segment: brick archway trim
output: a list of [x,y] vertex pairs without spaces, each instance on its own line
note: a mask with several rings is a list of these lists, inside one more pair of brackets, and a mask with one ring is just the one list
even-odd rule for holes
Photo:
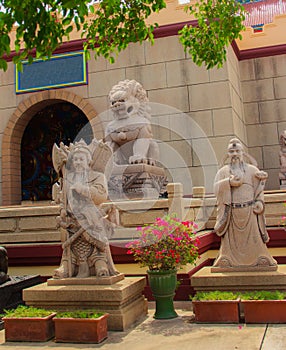
[[2,142],[2,205],[5,206],[21,204],[22,195],[21,194],[21,142],[24,131],[29,122],[37,112],[49,104],[61,101],[70,102],[76,106],[85,114],[89,121],[96,117],[97,114],[93,106],[86,100],[74,93],[59,89],[57,90],[49,90],[35,93],[20,103],[10,118],[4,131]]

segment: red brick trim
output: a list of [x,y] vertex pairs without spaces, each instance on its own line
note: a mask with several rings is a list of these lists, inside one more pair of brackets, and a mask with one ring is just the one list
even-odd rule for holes
[[244,50],[239,50],[239,49],[236,42],[235,41],[232,43],[232,47],[239,61],[240,60],[244,60],[256,58],[266,57],[284,54],[286,54],[286,44],[269,46],[265,47],[256,48]]
[[[271,56],[278,55],[286,53],[286,44],[278,45],[256,48],[245,50],[239,50],[237,43],[234,40],[232,43],[232,47],[238,59],[239,60],[243,60],[255,58]],[[198,22],[195,20],[165,25],[159,27],[154,29],[154,35],[155,39],[169,36],[178,35],[178,31],[182,29],[186,25],[191,25],[195,26]],[[55,50],[54,54],[59,54],[69,52],[82,50],[84,39],[79,39],[73,41],[65,42],[57,49]],[[6,57],[6,61],[12,61],[13,56],[15,56],[15,51],[12,51],[10,55]],[[32,54],[36,51],[33,49]]]

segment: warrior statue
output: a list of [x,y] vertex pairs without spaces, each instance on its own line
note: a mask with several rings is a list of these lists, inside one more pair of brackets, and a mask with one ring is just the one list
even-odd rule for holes
[[101,208],[101,204],[108,198],[107,182],[104,173],[112,156],[112,151],[107,145],[94,139],[89,146],[82,140],[68,146],[61,143],[59,148],[55,143],[53,150],[53,163],[55,168],[59,175],[59,182],[53,187],[53,195],[55,202],[60,204],[60,209],[59,224],[63,233],[63,253],[61,263],[59,268],[55,270],[54,278],[63,278],[72,277],[83,278],[91,276],[103,277],[117,275],[118,273],[115,268],[113,263],[108,241],[114,231],[114,226],[109,220],[108,214]]

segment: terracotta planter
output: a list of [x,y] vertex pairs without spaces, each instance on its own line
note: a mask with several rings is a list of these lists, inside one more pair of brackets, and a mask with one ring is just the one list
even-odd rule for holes
[[54,318],[55,330],[55,341],[58,342],[83,343],[99,343],[107,338],[107,320],[108,314],[105,314],[100,317],[96,318]]
[[55,331],[53,320],[53,318],[56,314],[54,313],[46,317],[31,317],[33,318],[26,317],[22,318],[10,317],[3,317],[4,322],[5,334],[5,341],[16,341],[39,342],[43,342],[48,340],[54,337]]
[[239,309],[239,299],[235,300],[200,300],[202,301],[194,300],[192,301],[193,307],[193,311],[195,315],[195,319],[197,322],[208,323],[239,323],[240,318]]
[[286,323],[286,300],[243,300],[241,301],[244,312],[245,319],[245,323]]

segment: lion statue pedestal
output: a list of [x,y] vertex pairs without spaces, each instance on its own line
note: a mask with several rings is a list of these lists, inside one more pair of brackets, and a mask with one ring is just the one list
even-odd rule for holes
[[164,193],[166,185],[166,177],[164,169],[146,164],[131,164],[129,165],[119,165],[115,166],[112,174],[109,180],[109,197],[112,199],[130,199],[153,198],[157,198]]

